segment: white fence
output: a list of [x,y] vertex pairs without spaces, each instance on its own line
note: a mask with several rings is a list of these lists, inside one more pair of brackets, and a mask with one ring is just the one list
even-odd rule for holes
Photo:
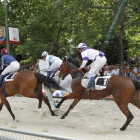
[[27,131],[19,130],[8,128],[6,128],[0,127],[0,140],[48,140],[52,139],[61,140],[78,140],[78,139],[67,137],[55,135],[48,134],[35,132],[31,132]]

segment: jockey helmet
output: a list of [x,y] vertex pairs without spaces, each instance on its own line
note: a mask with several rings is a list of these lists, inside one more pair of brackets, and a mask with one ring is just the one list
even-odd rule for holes
[[83,48],[88,46],[84,43],[80,43],[77,47],[78,49]]
[[47,50],[46,52],[45,50],[42,54],[42,56],[47,56],[48,54]]
[[2,54],[7,54],[8,53],[6,49],[4,47],[1,51]]

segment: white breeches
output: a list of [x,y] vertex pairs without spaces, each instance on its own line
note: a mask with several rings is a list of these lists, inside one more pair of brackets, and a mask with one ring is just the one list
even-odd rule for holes
[[48,71],[58,70],[56,69],[60,68],[61,64],[62,66],[63,61],[60,59],[56,59],[53,63],[49,68]]
[[14,61],[9,64],[11,65],[9,65],[5,68],[1,74],[1,75],[5,75],[5,74],[19,70],[20,66],[20,64],[16,61]]
[[105,56],[102,57],[98,56],[97,56],[95,61],[91,63],[90,67],[91,65],[91,68],[89,72],[88,71],[86,75],[88,78],[93,77],[93,76],[95,73],[98,74],[100,69],[104,66],[107,60]]

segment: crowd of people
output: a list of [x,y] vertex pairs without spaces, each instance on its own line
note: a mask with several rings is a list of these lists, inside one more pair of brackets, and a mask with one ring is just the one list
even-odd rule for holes
[[[140,80],[140,55],[139,55],[135,58],[129,59],[129,60],[128,62],[124,61],[124,68],[125,76],[130,77],[130,78]],[[118,64],[113,65],[109,65],[106,63],[100,70],[99,72],[100,76],[109,76],[116,75],[120,75],[120,65]]]
[[[133,79],[137,79],[140,80],[140,54],[138,57],[130,59],[129,60],[128,62],[124,62],[124,66],[125,76],[129,77]],[[120,75],[120,64],[110,65],[109,66],[107,62],[100,70],[99,72],[100,76],[109,76],[116,75]],[[30,70],[34,71],[35,67],[36,69],[37,60],[33,60],[35,61],[32,61],[28,64],[21,65],[20,71],[21,69],[21,71],[26,70]]]
[[36,67],[37,62],[35,61],[31,61],[30,63],[26,64],[22,64],[20,67],[21,72],[22,71],[27,70],[35,71],[34,70]]

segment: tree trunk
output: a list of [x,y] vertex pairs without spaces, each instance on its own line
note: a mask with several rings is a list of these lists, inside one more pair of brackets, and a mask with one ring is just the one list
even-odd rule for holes
[[122,11],[120,14],[120,30],[119,41],[120,55],[120,75],[124,75],[124,55],[123,57],[124,48],[122,40],[122,38],[124,30],[123,18]]

